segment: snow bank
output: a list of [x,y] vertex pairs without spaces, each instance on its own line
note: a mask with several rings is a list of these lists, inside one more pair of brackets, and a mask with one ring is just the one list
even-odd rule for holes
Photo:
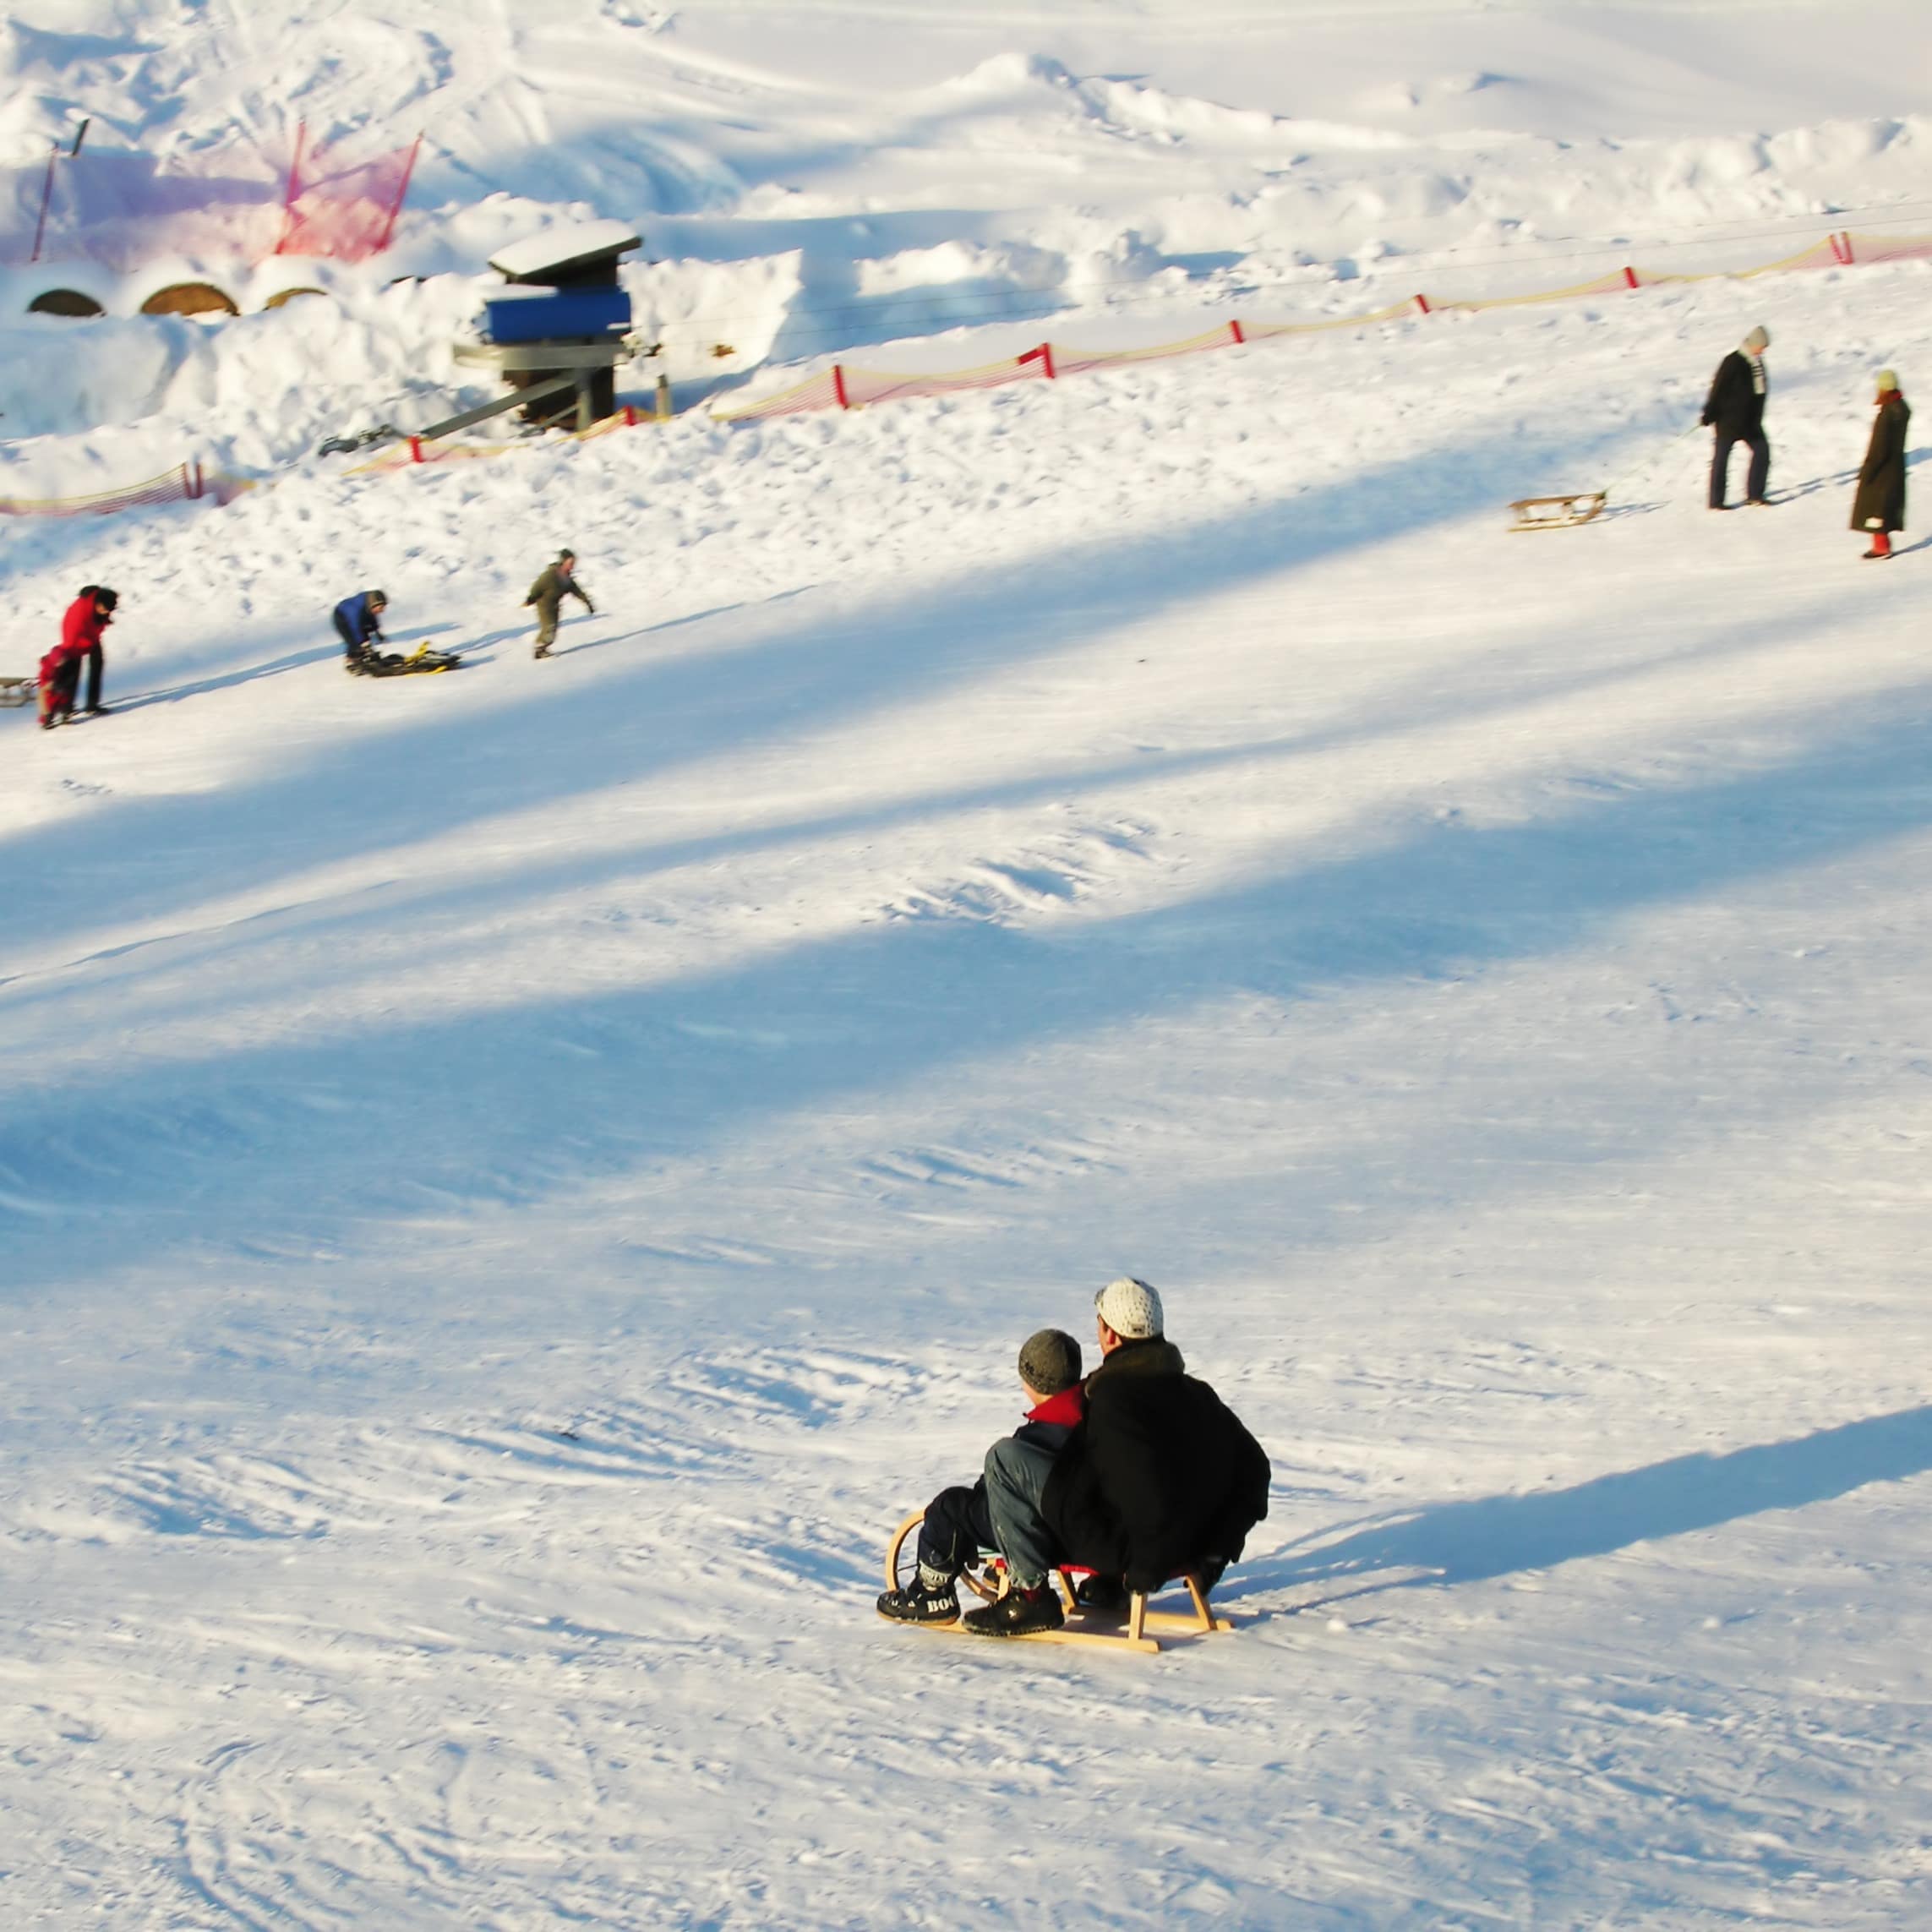
[[[97,522],[0,520],[12,673],[27,669],[80,581],[118,587],[105,718],[49,734],[0,710],[0,1730],[9,1918],[62,1926],[921,1925],[994,1919],[1403,1932],[1490,1924],[1888,1932],[1925,1920],[1931,1333],[1925,1307],[1932,873],[1924,548],[1873,572],[1844,523],[1877,365],[1932,370],[1924,265],[1378,325],[1067,380],[727,430],[699,417],[384,477],[298,464],[274,490]],[[658,260],[629,276],[679,370],[909,323],[914,300],[1081,296],[1164,326],[1209,287],[1351,303],[1480,232],[1499,276],[1556,280],[1532,223],[1656,221],[1659,195],[1727,218],[1766,193],[1902,195],[1925,14],[1885,8],[1895,61],[1835,8],[1066,6],[609,5],[127,5],[9,31],[0,128],[40,140],[79,96],[157,144],[312,114],[423,114],[432,150],[403,265],[431,278],[214,324],[7,325],[42,434],[8,445],[7,475],[195,434],[279,462],[342,409],[426,406],[495,248],[553,219],[639,221]],[[889,1629],[870,1613],[888,1529],[1018,1420],[1014,1347],[1045,1321],[1085,1332],[1097,1283],[1127,1268],[1161,1285],[1174,1337],[1270,1449],[1271,1509],[1225,1593],[1243,1629],[1139,1665]],[[1694,424],[1714,361],[1772,303],[1773,508],[1711,516]],[[330,605],[379,581],[396,640],[460,647],[455,675],[372,684],[341,674]],[[595,602],[534,662],[525,587],[569,543]],[[1529,545],[1504,531],[1511,497],[1613,483],[1613,516]],[[1311,121],[1413,138],[1280,159],[1271,144]],[[933,88],[1013,58],[937,114]]]
[[[16,84],[0,139],[14,195],[31,201],[50,142],[94,116],[94,136],[185,168],[286,155],[299,119],[313,140],[359,152],[425,130],[416,184],[392,254],[362,273],[285,259],[254,266],[184,257],[125,277],[63,261],[0,274],[0,317],[9,321],[48,287],[72,287],[126,318],[165,280],[212,279],[252,318],[272,294],[305,283],[325,288],[351,322],[195,336],[143,325],[118,359],[80,346],[70,372],[23,334],[3,428],[14,439],[90,435],[142,422],[125,455],[184,431],[233,462],[281,463],[327,431],[368,418],[422,421],[492,392],[453,378],[445,344],[472,312],[467,285],[488,259],[548,229],[584,222],[645,236],[632,296],[679,390],[701,396],[762,365],[1004,325],[1132,314],[1147,341],[1194,332],[1203,306],[1238,292],[1251,312],[1304,310],[1363,278],[1468,296],[1584,279],[1638,254],[1662,266],[1742,265],[1919,197],[1932,103],[1849,57],[1862,36],[1824,7],[1673,10],[1522,7],[1471,19],[1455,8],[1404,6],[1399,32],[1324,7],[1222,8],[1219,40],[1191,35],[1186,9],[1038,7],[952,15],[941,32],[918,10],[887,15],[834,4],[635,9],[569,0],[501,34],[418,15],[407,0],[347,30],[303,0],[165,21],[157,0],[55,30],[16,23],[0,46],[0,76]],[[1932,50],[1932,25],[1891,9],[1880,23],[1900,77]],[[396,274],[444,287],[415,329],[380,294]],[[303,363],[300,381],[264,379],[267,343]],[[28,454],[52,477],[68,459],[44,445]]]

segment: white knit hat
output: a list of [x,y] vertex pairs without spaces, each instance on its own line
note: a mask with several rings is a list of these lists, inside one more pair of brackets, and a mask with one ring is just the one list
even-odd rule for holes
[[1770,347],[1771,339],[1768,330],[1760,325],[1755,327],[1745,336],[1742,346],[1748,352],[1760,353]]
[[1886,368],[1878,372],[1876,379],[1876,387],[1879,393],[1883,394],[1898,391],[1900,385],[1896,371]]
[[1096,1295],[1095,1307],[1101,1320],[1122,1339],[1130,1340],[1156,1339],[1164,1334],[1162,1304],[1158,1291],[1149,1284],[1133,1277],[1120,1277],[1111,1281]]

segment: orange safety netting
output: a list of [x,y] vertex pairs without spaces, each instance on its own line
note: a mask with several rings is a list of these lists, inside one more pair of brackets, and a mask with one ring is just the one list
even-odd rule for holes
[[[750,423],[819,409],[860,407],[886,401],[986,390],[1022,379],[1042,379],[1292,336],[1361,327],[1439,313],[1472,313],[1719,279],[1742,279],[1779,272],[1932,259],[1932,235],[1886,237],[1840,231],[1789,257],[1755,267],[1701,274],[1656,274],[1629,266],[1558,289],[1515,296],[1439,301],[1421,294],[1371,312],[1301,323],[1228,322],[1177,342],[1126,350],[1084,352],[1046,341],[1016,357],[966,370],[926,374],[860,370],[836,363],[785,390],[712,418],[722,423]],[[205,472],[197,462],[122,490],[72,499],[0,499],[0,515],[72,516],[208,496],[224,505],[257,483]],[[492,458],[531,445],[507,443],[450,445],[432,450],[419,439],[410,439],[396,449],[343,473],[352,476],[382,473],[423,464]],[[650,418],[630,408],[569,439],[591,441]],[[408,178],[407,166],[401,172],[398,194]]]
[[64,516],[110,513],[133,507],[185,500],[197,494],[194,468],[185,462],[157,477],[117,489],[72,498],[46,499],[0,497],[0,515]]
[[68,498],[41,499],[0,496],[0,515],[66,516],[112,513],[128,509],[208,498],[223,506],[256,485],[253,481],[205,470],[199,461],[188,461],[144,482],[101,492]]
[[1046,341],[1014,357],[969,370],[923,374],[871,371],[837,363],[786,390],[714,416],[722,423],[751,423],[818,409],[860,407],[882,401],[936,396],[1033,379],[1178,357],[1285,336],[1370,325],[1408,315],[1477,312],[1620,293],[1644,288],[1801,270],[1932,259],[1932,236],[1886,237],[1840,231],[1794,254],[1750,268],[1695,274],[1654,273],[1628,265],[1559,289],[1481,298],[1433,298],[1423,293],[1373,312],[1303,323],[1231,322],[1177,342],[1116,352],[1083,351]]

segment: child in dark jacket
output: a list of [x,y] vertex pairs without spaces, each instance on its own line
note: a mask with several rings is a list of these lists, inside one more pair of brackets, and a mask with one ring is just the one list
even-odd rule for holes
[[917,1573],[909,1585],[881,1594],[876,1607],[889,1621],[947,1624],[960,1618],[956,1579],[986,1549],[998,1548],[1007,1559],[1014,1591],[1042,1596],[1059,1623],[1058,1604],[1045,1580],[1051,1553],[1037,1550],[998,1507],[997,1498],[1017,1490],[1035,1494],[1043,1488],[1052,1461],[1085,1413],[1080,1345],[1070,1334],[1046,1329],[1030,1336],[1019,1352],[1018,1370],[1029,1410],[1018,1430],[993,1444],[985,1458],[985,1472],[975,1484],[944,1489],[928,1504],[919,1535]]

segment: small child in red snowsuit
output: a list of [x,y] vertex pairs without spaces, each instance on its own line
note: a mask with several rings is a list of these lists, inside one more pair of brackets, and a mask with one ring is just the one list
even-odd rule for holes
[[109,587],[85,585],[63,616],[61,641],[42,658],[39,669],[41,727],[46,729],[73,717],[82,665],[87,666],[90,679],[86,712],[97,715],[106,709],[101,701],[103,663],[102,636],[117,607],[117,593]]

